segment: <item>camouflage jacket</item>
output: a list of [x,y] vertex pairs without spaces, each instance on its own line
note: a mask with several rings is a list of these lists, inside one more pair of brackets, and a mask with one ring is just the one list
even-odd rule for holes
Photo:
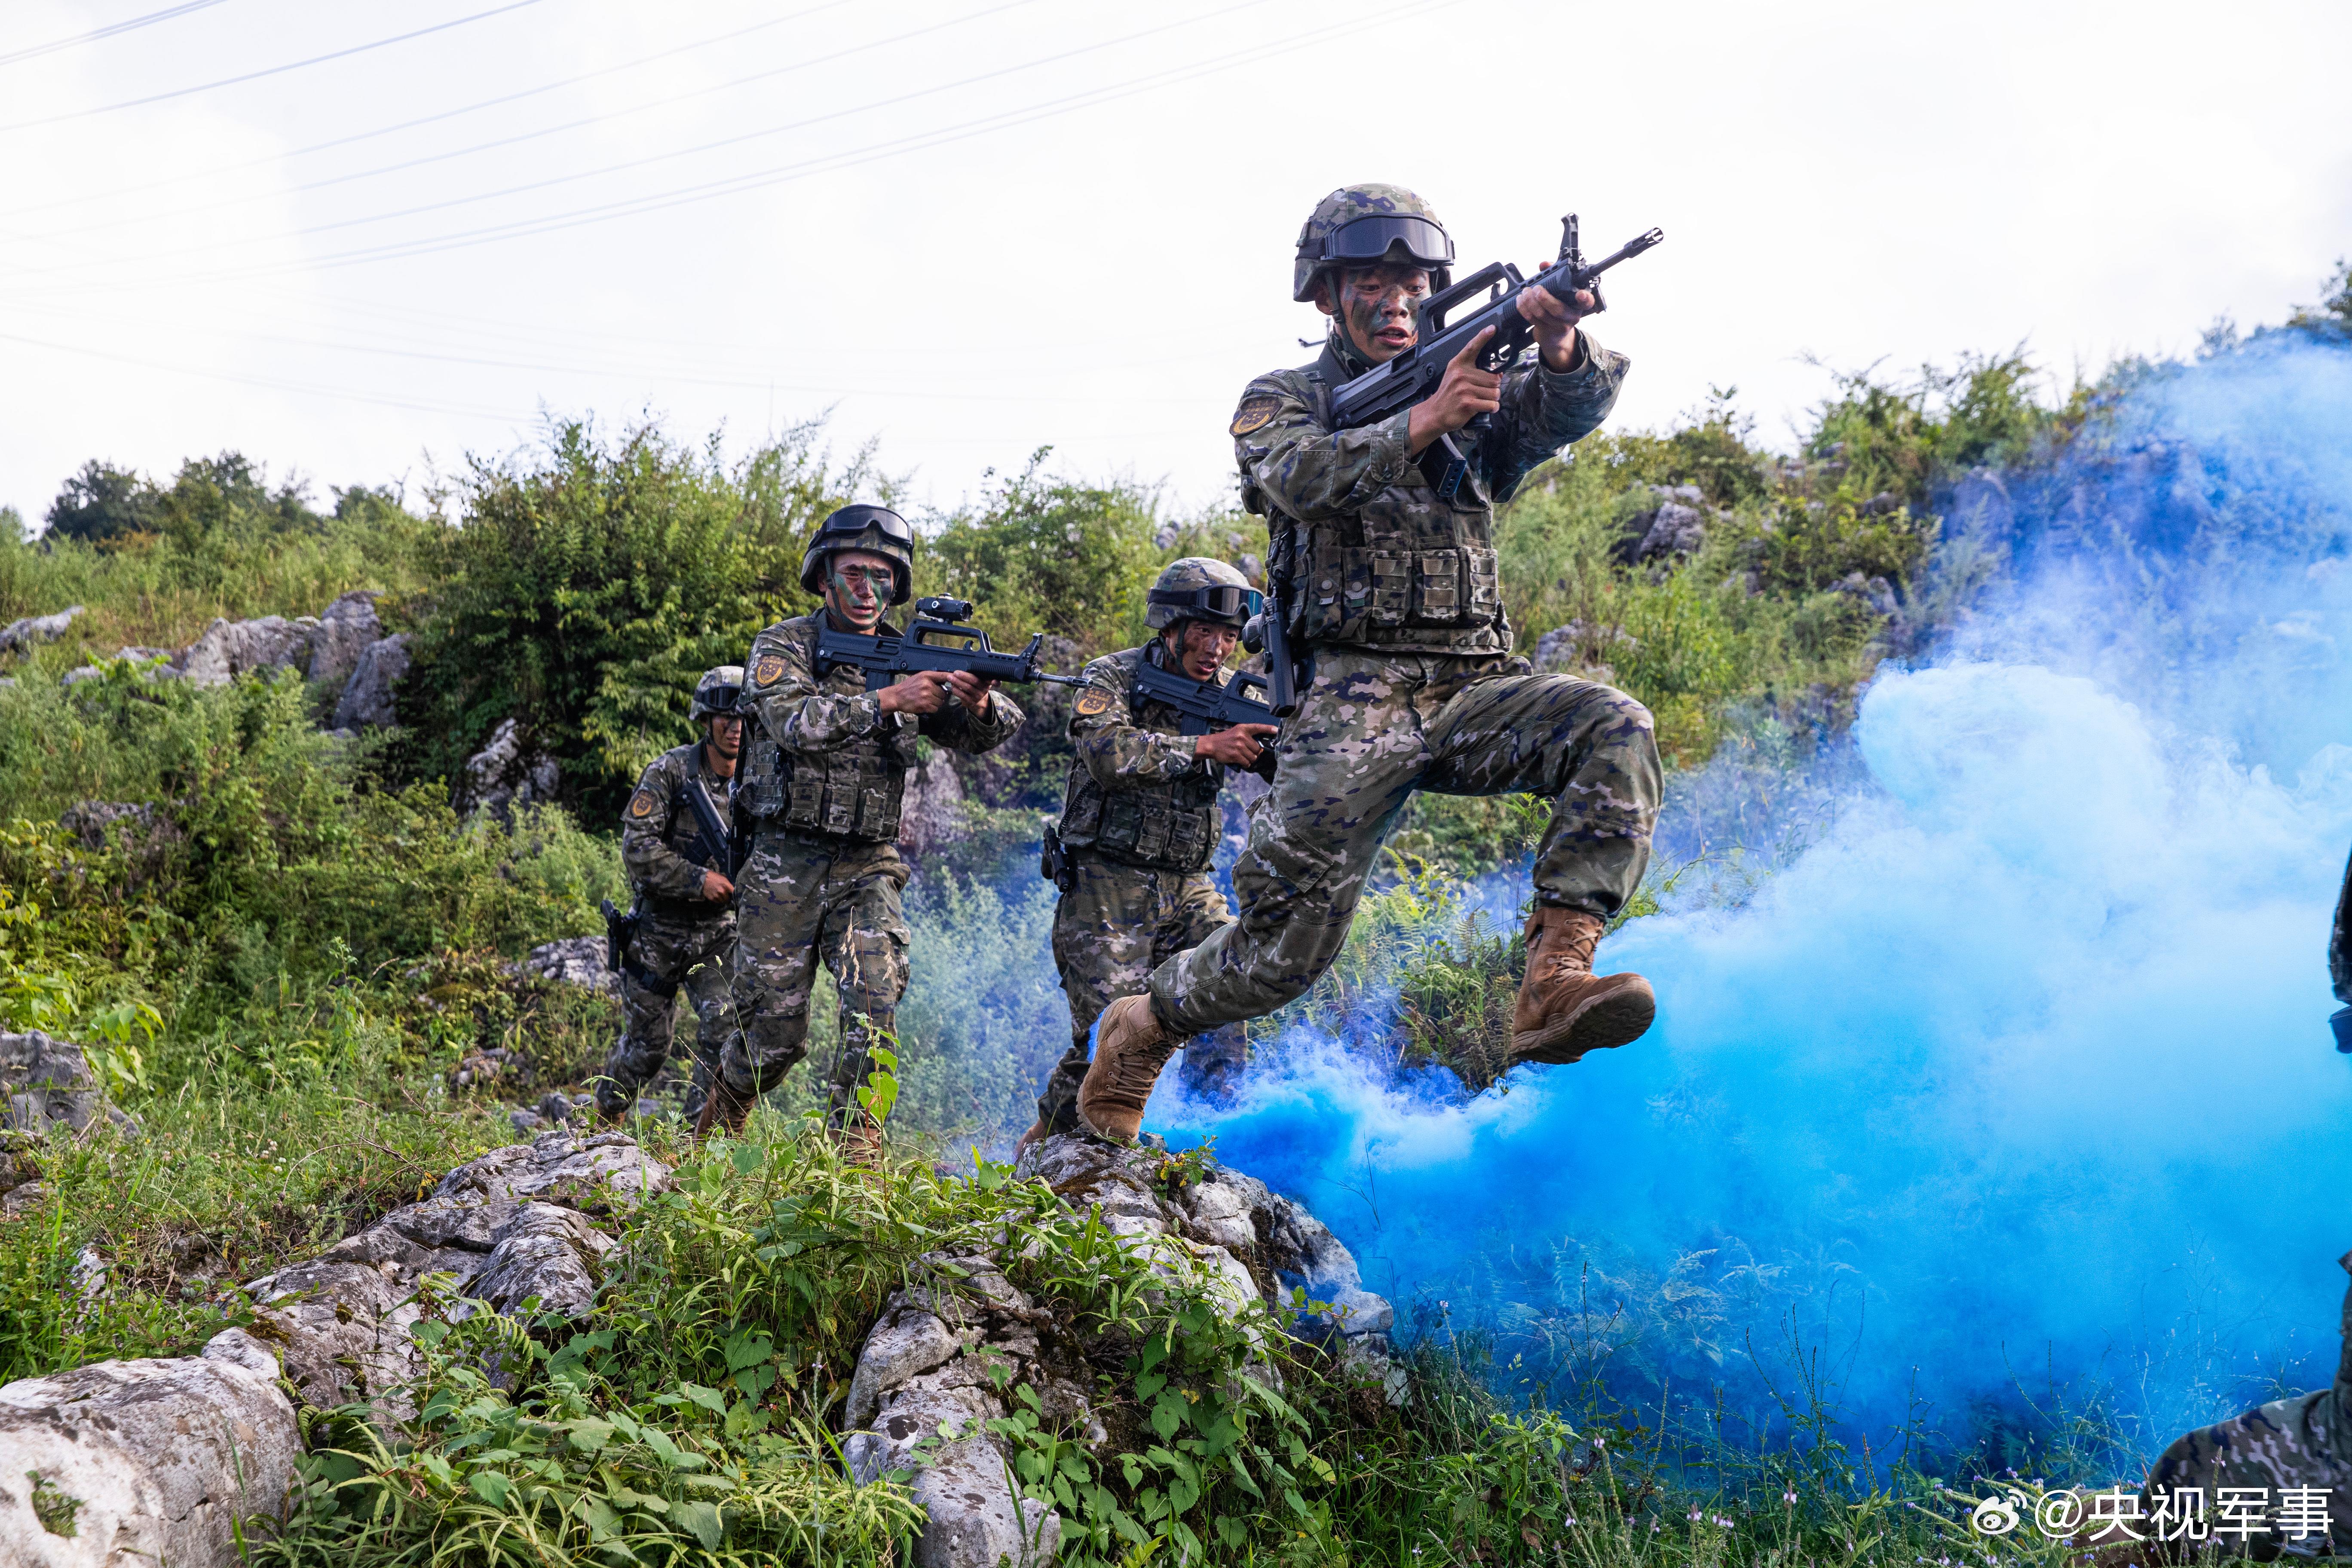
[[[950,749],[979,753],[1003,744],[1024,721],[1024,712],[1001,688],[993,691],[985,715],[975,717],[952,700],[939,711],[919,717],[882,712],[877,692],[867,692],[864,672],[853,667],[837,667],[819,680],[811,663],[821,611],[769,626],[755,637],[746,660],[747,700],[761,732],[789,753],[821,754],[849,745],[911,731]],[[894,636],[898,632],[886,622],[880,629]]]
[[853,666],[835,667],[820,679],[814,671],[814,654],[820,613],[770,626],[754,639],[747,662],[746,700],[759,728],[748,740],[737,799],[764,829],[772,826],[793,832],[875,842],[891,842],[898,836],[907,777],[916,760],[919,734],[953,750],[985,752],[1005,742],[1024,720],[1021,709],[1001,690],[992,692],[983,716],[975,716],[952,700],[939,711],[918,717],[882,711],[878,693],[866,690],[865,673]]
[[1246,387],[1232,426],[1244,508],[1267,519],[1274,560],[1289,567],[1292,626],[1299,642],[1373,647],[1401,652],[1508,653],[1512,636],[1501,604],[1491,509],[1512,497],[1528,472],[1600,426],[1615,402],[1630,361],[1581,334],[1579,363],[1563,374],[1549,370],[1531,349],[1504,375],[1500,407],[1486,437],[1457,431],[1454,438],[1468,459],[1467,475],[1452,502],[1442,500],[1426,481],[1410,448],[1409,409],[1382,423],[1335,432],[1322,423],[1329,391],[1370,367],[1342,345],[1336,331],[1315,364],[1260,376]]
[[718,824],[723,828],[730,824],[728,782],[710,773],[704,761],[700,741],[666,752],[648,765],[623,811],[621,846],[624,863],[639,897],[667,901],[690,900],[715,919],[723,916],[730,907],[726,900],[705,900],[700,894],[706,866],[724,870],[723,846],[708,845],[687,792],[700,789],[712,805]]
[[1196,738],[1181,734],[1181,715],[1163,703],[1134,701],[1137,668],[1146,660],[1165,666],[1163,645],[1156,638],[1148,645],[1096,658],[1084,668],[1068,730],[1076,753],[1069,767],[1059,838],[1069,848],[1093,848],[1107,858],[1149,868],[1192,872],[1206,868],[1222,825],[1214,819],[1215,798],[1224,781],[1225,768],[1195,755]]

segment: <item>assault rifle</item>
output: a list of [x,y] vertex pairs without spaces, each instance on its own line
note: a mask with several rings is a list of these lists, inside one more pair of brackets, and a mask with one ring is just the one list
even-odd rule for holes
[[1019,655],[994,650],[985,631],[961,624],[974,613],[971,602],[942,597],[925,597],[916,601],[916,616],[905,632],[866,636],[819,627],[814,658],[814,673],[821,678],[835,668],[851,665],[866,671],[867,690],[878,689],[910,673],[966,671],[995,682],[1024,684],[1042,681],[1074,686],[1081,683],[1077,677],[1051,674],[1037,668],[1045,634],[1035,634]]
[[[1491,372],[1504,369],[1533,341],[1533,329],[1517,307],[1525,289],[1538,286],[1573,308],[1577,291],[1592,288],[1602,273],[1663,241],[1663,230],[1654,227],[1599,261],[1587,262],[1579,246],[1579,217],[1572,213],[1563,217],[1563,237],[1557,259],[1526,279],[1509,263],[1493,263],[1430,297],[1420,307],[1420,333],[1413,346],[1334,390],[1331,401],[1332,428],[1353,428],[1390,418],[1435,395],[1449,363],[1483,331],[1492,328],[1495,334],[1475,358],[1480,368]],[[1443,500],[1452,500],[1466,468],[1466,459],[1449,434],[1425,448],[1421,458],[1424,474]],[[1448,315],[1483,289],[1489,297],[1472,312],[1449,323]],[[1482,414],[1468,427],[1482,434],[1491,427],[1491,416]],[[1606,307],[1595,289],[1594,314]]]
[[[1223,688],[1212,681],[1195,681],[1179,671],[1160,668],[1146,660],[1138,667],[1136,689],[1139,697],[1172,707],[1181,715],[1181,732],[1196,737],[1244,723],[1278,724],[1273,707],[1249,693],[1251,687],[1262,691],[1269,689],[1268,677],[1237,670]],[[1251,769],[1271,782],[1275,768],[1275,752],[1269,744]]]

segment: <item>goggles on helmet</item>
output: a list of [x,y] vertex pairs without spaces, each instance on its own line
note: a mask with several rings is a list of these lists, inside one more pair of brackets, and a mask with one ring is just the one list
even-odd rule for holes
[[737,709],[740,695],[740,687],[730,685],[722,685],[709,689],[698,695],[698,700],[702,708],[713,714],[730,714]]
[[1324,237],[1321,251],[1314,259],[1328,262],[1371,264],[1387,256],[1391,247],[1400,246],[1416,262],[1426,268],[1449,267],[1454,258],[1454,247],[1444,229],[1431,219],[1412,215],[1370,215],[1343,224]]
[[1187,590],[1151,590],[1148,595],[1148,604],[1180,609],[1196,610],[1221,619],[1239,620],[1261,612],[1265,595],[1255,589],[1223,584]]
[[871,529],[879,531],[887,540],[911,549],[914,539],[909,525],[895,511],[879,506],[858,506],[841,509],[826,519],[817,537],[821,540],[828,536],[856,536]]

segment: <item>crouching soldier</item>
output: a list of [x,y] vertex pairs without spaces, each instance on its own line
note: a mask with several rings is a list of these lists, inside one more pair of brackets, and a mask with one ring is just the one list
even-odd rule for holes
[[1022,710],[987,680],[967,673],[919,672],[869,692],[862,670],[844,666],[817,676],[814,652],[820,626],[865,637],[889,631],[884,613],[910,597],[913,537],[904,519],[884,507],[854,504],[829,515],[804,555],[800,582],[824,601],[819,612],[768,626],[752,642],[745,699],[753,722],[737,806],[750,815],[753,847],[741,869],[735,995],[741,1033],[729,1047],[697,1131],[740,1131],[751,1105],[805,1054],[814,964],[821,958],[839,988],[841,1037],[827,1074],[834,1124],[861,1128],[854,1093],[867,1077],[870,1047],[895,1029],[895,1011],[908,982],[901,893],[911,873],[896,847],[903,798],[919,734],[950,749],[983,752],[1008,739],[1023,721]]
[[[1198,737],[1180,733],[1181,715],[1137,691],[1138,668],[1148,663],[1202,682],[1218,679],[1260,596],[1236,569],[1218,560],[1188,556],[1165,568],[1148,595],[1147,625],[1160,634],[1147,645],[1096,659],[1085,668],[1069,728],[1076,754],[1068,772],[1064,816],[1047,837],[1047,868],[1062,891],[1052,938],[1054,953],[1069,1005],[1073,1040],[1040,1098],[1037,1121],[1019,1142],[1077,1130],[1076,1094],[1087,1069],[1089,1037],[1097,1017],[1116,999],[1146,992],[1154,967],[1202,942],[1234,918],[1209,869],[1222,831],[1218,795],[1228,767],[1255,768],[1276,731],[1271,724],[1242,724]],[[1213,1097],[1229,1091],[1245,1060],[1243,1029],[1234,1025],[1184,1042],[1186,1088]]]
[[730,829],[729,783],[736,770],[744,726],[737,707],[743,674],[740,666],[722,666],[706,672],[697,686],[690,718],[708,728],[704,740],[667,752],[648,765],[623,811],[622,856],[636,896],[618,967],[626,1025],[594,1089],[598,1110],[610,1120],[623,1119],[670,1056],[676,998],[683,987],[698,1014],[698,1034],[687,1114],[698,1117],[724,1045],[736,1030],[730,985],[737,936],[727,850]]

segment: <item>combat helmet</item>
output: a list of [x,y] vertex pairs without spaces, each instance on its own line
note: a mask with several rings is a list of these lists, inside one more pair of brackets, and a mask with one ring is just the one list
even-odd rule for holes
[[744,668],[736,664],[712,668],[705,673],[696,687],[688,722],[699,722],[707,718],[734,714],[737,710],[744,676]]
[[1431,270],[1433,290],[1447,287],[1454,249],[1449,235],[1429,205],[1412,192],[1397,184],[1366,184],[1335,189],[1319,203],[1300,231],[1294,270],[1294,300],[1310,300],[1318,276],[1335,267],[1370,265],[1385,258],[1408,259]]
[[913,532],[902,516],[886,507],[860,503],[841,508],[828,515],[809,544],[800,571],[801,586],[812,593],[822,593],[824,559],[832,553],[857,550],[883,557],[893,563],[894,592],[889,601],[893,606],[906,602],[911,592]]
[[1147,595],[1146,626],[1158,630],[1184,620],[1201,619],[1239,628],[1263,607],[1263,596],[1236,568],[1223,561],[1203,557],[1183,557],[1171,563],[1160,574]]

